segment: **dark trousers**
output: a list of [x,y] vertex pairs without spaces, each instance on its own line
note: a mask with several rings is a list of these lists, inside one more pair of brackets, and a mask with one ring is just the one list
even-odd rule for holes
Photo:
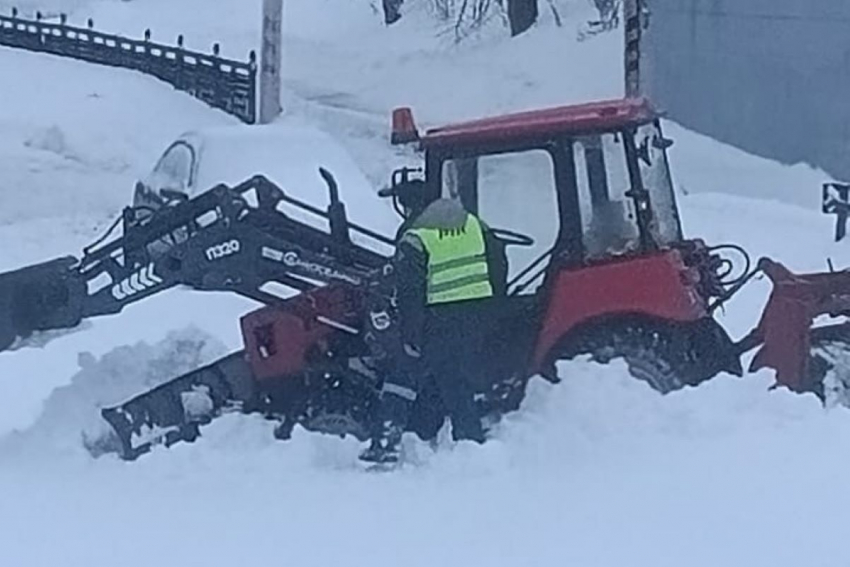
[[484,382],[483,369],[488,350],[487,337],[491,327],[489,323],[493,309],[493,300],[487,299],[432,306],[428,308],[424,323],[423,344],[423,361],[433,379],[447,414],[451,420],[454,440],[484,441],[480,411],[474,395]]

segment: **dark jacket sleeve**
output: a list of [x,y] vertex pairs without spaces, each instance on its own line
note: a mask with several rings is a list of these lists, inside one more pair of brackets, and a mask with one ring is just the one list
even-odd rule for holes
[[421,343],[427,299],[427,253],[416,235],[408,234],[400,239],[393,258],[393,264],[396,274],[398,307],[400,312],[402,337],[406,343],[420,347]]
[[482,222],[488,266],[488,271],[495,296],[505,296],[507,292],[508,263],[506,251],[506,247],[501,240],[495,237],[487,225]]

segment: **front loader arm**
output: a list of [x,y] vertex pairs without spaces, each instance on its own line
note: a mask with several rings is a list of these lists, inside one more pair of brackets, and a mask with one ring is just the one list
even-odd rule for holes
[[[326,232],[289,216],[278,208],[284,202],[328,221],[330,214],[290,198],[265,178],[255,177],[233,188],[220,185],[196,197],[148,214],[139,221],[139,210],[126,209],[122,217],[124,233],[110,242],[87,248],[81,261],[69,257],[0,275],[0,350],[9,346],[15,337],[25,337],[35,331],[73,327],[86,318],[120,312],[125,306],[175,286],[183,286],[206,291],[230,291],[270,305],[280,301],[279,297],[264,291],[263,287],[272,282],[302,291],[331,283],[341,283],[357,286],[367,282],[387,262],[387,258],[367,248],[352,244],[347,234],[350,227],[386,245],[392,241],[362,228],[336,222],[330,231]],[[249,204],[248,193],[253,193],[255,204]]]

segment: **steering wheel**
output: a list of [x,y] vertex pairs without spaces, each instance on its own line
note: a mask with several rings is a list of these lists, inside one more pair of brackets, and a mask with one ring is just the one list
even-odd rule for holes
[[492,234],[506,245],[514,245],[524,247],[532,247],[535,243],[534,239],[529,236],[516,232],[504,229],[495,228],[491,228],[490,231]]

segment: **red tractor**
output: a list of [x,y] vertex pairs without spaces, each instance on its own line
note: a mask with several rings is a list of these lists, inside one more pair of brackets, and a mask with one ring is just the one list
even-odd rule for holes
[[[624,358],[632,374],[663,393],[698,384],[722,372],[742,375],[741,354],[762,345],[753,365],[776,368],[779,381],[795,390],[824,394],[823,375],[835,361],[812,356],[812,341],[844,344],[845,326],[809,331],[813,317],[823,313],[842,314],[848,307],[846,274],[795,277],[768,259],[734,277],[721,253],[735,245],[713,247],[683,237],[667,157],[672,142],[664,137],[658,115],[646,100],[619,100],[519,113],[418,132],[407,109],[395,112],[393,138],[396,143],[416,143],[424,155],[424,174],[413,184],[417,171],[399,169],[383,195],[394,198],[416,186],[430,198],[454,197],[494,227],[512,263],[499,323],[490,330],[489,382],[477,385],[482,414],[496,416],[518,409],[528,381],[537,374],[556,382],[555,362],[585,355],[601,362]],[[322,169],[331,197],[326,212],[302,204],[260,176],[235,187],[219,186],[193,199],[165,194],[160,211],[124,211],[124,236],[87,253],[81,261],[54,261],[0,277],[0,310],[5,302],[11,334],[22,337],[36,330],[76,325],[83,317],[120,311],[122,306],[174,285],[238,292],[267,304],[241,319],[245,349],[103,412],[117,436],[99,450],[115,450],[132,460],[155,444],[196,439],[201,426],[225,411],[259,412],[280,422],[276,435],[286,439],[296,424],[313,431],[367,438],[373,429],[378,395],[385,373],[403,354],[398,337],[389,258],[362,244],[364,237],[386,245],[393,240],[348,223],[332,174]],[[774,295],[760,325],[745,340],[735,344],[711,315],[760,270],[775,281]],[[426,382],[409,428],[423,438],[434,437],[444,419]],[[308,226],[281,211],[284,203],[326,220],[327,231]],[[271,281],[302,291],[284,301],[260,289]],[[106,274],[110,283],[94,293],[88,283]]]

